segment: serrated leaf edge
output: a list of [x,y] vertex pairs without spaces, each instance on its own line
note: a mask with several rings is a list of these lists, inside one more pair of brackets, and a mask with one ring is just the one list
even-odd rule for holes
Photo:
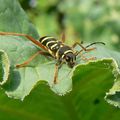
[[117,82],[117,78],[120,74],[120,71],[117,63],[116,60],[113,59],[112,65],[113,69],[113,71],[112,71],[115,78],[114,81],[114,83],[112,87],[109,91],[110,92],[107,92],[105,97],[104,98],[108,103],[115,106],[115,107],[119,107],[120,109],[120,106],[118,102],[114,101],[111,100],[107,98],[107,96],[114,95],[118,92],[120,92],[120,88],[119,90],[113,90],[113,86],[114,86],[115,82]]

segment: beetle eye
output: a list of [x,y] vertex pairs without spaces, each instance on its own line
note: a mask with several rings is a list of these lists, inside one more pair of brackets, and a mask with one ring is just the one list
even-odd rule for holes
[[66,56],[66,61],[69,62],[70,61],[70,57]]

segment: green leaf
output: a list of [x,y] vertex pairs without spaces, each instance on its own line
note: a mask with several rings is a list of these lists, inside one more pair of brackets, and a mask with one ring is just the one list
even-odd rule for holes
[[[30,92],[34,87],[37,83],[37,82],[41,80],[45,80],[49,83],[51,87],[56,93],[61,94],[65,94],[66,92],[67,91],[71,89],[71,81],[69,77],[69,75],[66,79],[67,74],[68,75],[71,70],[72,69],[68,68],[65,64],[59,72],[59,84],[53,86],[54,70],[55,60],[51,61],[43,56],[39,56],[34,59],[30,64],[25,67],[17,69],[15,66],[17,65],[15,64],[19,64],[23,62],[28,59],[31,56],[38,51],[38,48],[37,48],[27,40],[19,37],[11,36],[0,36],[0,43],[1,41],[0,48],[1,48],[5,51],[6,51],[9,57],[11,64],[11,73],[9,78],[9,82],[5,85],[3,86],[6,91],[6,92],[8,95],[8,96],[21,99],[25,99],[23,98],[30,93]],[[14,60],[13,58],[14,55]],[[64,79],[66,80],[61,80]]]
[[[14,67],[17,62],[16,60],[22,57],[23,57],[24,59],[24,55],[22,56],[22,51],[25,50],[24,47],[26,44],[24,43],[24,39],[26,38],[14,37],[6,37],[9,39],[7,39],[3,36],[1,36],[0,41],[0,48],[4,50],[7,53],[10,60],[11,66],[9,78],[8,82],[2,87],[6,90],[7,95],[11,97],[20,98],[22,99],[24,95],[22,92],[22,89],[24,92],[24,86],[20,87],[19,86],[20,83],[23,84],[21,81],[21,77],[19,72],[13,68],[16,68]],[[0,0],[0,31],[9,31],[14,32],[25,33],[35,37],[36,38],[38,38],[38,35],[32,24],[29,22],[27,17],[25,13],[21,7],[20,6],[18,2],[19,1],[5,0]],[[34,47],[30,42],[30,46],[32,46],[33,50],[33,54],[37,49],[38,48],[33,48]],[[32,49],[30,48],[31,49],[30,51],[31,53],[29,54],[32,54]],[[26,51],[24,51],[25,57],[26,55]],[[24,70],[22,73],[24,74]],[[23,60],[21,59],[20,59],[21,61]],[[29,47],[29,44],[27,44],[28,45]],[[18,45],[19,47],[16,46]],[[23,82],[25,82],[24,80]],[[25,84],[27,84],[26,82]],[[28,94],[27,92],[26,94]],[[19,63],[19,60],[18,61]],[[16,91],[18,92],[15,92]]]
[[[72,91],[64,96],[59,96],[50,90],[49,86],[44,84],[45,83],[39,84],[37,85],[30,94],[30,95],[25,98],[22,102],[18,100],[10,99],[5,96],[3,91],[0,91],[0,110],[1,116],[0,114],[0,119],[19,120],[23,119],[24,120],[28,119],[31,120],[64,120],[62,119],[69,120],[81,120],[79,119],[86,120],[95,119],[100,120],[104,120],[108,119],[113,120],[119,120],[120,110],[106,103],[106,102],[103,98],[105,94],[105,90],[106,92],[112,84],[113,83],[109,78],[111,77],[106,77],[103,81],[103,77],[99,74],[100,79],[97,79],[93,74],[94,78],[95,79],[87,79],[90,78],[85,75],[87,74],[81,74],[81,78],[77,80],[77,77],[74,73],[74,77],[75,81],[73,81],[74,86]],[[102,63],[107,62],[111,65],[111,60],[105,60],[98,63],[97,64],[98,66]],[[96,63],[91,63],[87,66],[94,68],[95,67],[96,68]],[[108,75],[109,74],[111,73],[107,69],[103,70],[105,71],[99,70],[105,75],[106,70]],[[85,66],[81,67],[85,71],[87,71],[89,67]],[[88,74],[92,72],[89,69]],[[103,64],[102,67],[106,68]],[[79,70],[79,66],[78,68],[77,66],[77,70]],[[97,67],[98,70],[99,68],[100,67]],[[95,72],[94,70],[93,73]]]
[[9,61],[7,54],[2,50],[0,50],[0,74],[1,72],[0,77],[0,85],[2,85],[6,83],[8,79],[9,73],[10,64]]
[[[68,77],[66,80],[66,81],[64,81],[58,85],[54,86],[51,85],[53,85],[54,71],[54,65],[55,61],[50,61],[46,59],[42,56],[39,57],[39,56],[34,60],[26,67],[18,69],[15,68],[15,65],[18,64],[22,63],[39,50],[37,47],[28,40],[23,37],[7,36],[0,36],[0,43],[1,41],[0,48],[3,49],[8,54],[11,64],[11,70],[8,82],[7,84],[3,86],[8,96],[11,97],[22,99],[24,99],[25,96],[29,94],[31,90],[32,90],[39,80],[47,80],[54,91],[59,91],[58,94],[64,94],[70,89],[71,89],[71,82]],[[0,1],[3,2],[1,9],[2,9],[1,16],[2,20],[1,21],[0,31],[10,31],[14,32],[13,31],[20,33],[20,32],[25,33],[26,33],[29,35],[31,35],[31,31],[35,34],[31,36],[36,36],[33,38],[37,38],[38,35],[33,27],[29,22],[25,14],[21,8],[20,7],[17,1],[14,1],[12,5],[14,6],[12,8],[9,0],[4,1],[6,2]],[[59,71],[59,78],[60,80],[65,77],[64,74],[66,75],[70,70],[69,68],[65,66],[66,67],[63,66],[64,69]],[[11,24],[6,26],[6,24],[3,22],[6,22],[2,19],[9,20],[5,23],[9,24],[7,23]],[[15,17],[9,16],[9,14],[13,14]],[[12,24],[14,24],[14,27],[9,26]],[[70,83],[66,86],[67,81]],[[48,71],[47,75],[46,76],[46,71]],[[11,29],[9,30],[8,27]],[[11,23],[9,22],[10,20],[11,22]],[[63,74],[63,76],[60,75]],[[18,11],[20,12],[15,12]],[[6,6],[6,10],[5,8]],[[13,57],[14,55],[14,59]]]
[[35,28],[33,26],[28,19],[28,18],[24,11],[21,7],[18,1],[16,0],[15,1],[9,0],[0,0],[0,31],[5,31],[10,32],[8,31],[12,32],[25,33],[35,37],[36,38],[38,38],[39,37],[37,32]]
[[107,101],[109,103],[115,106],[118,106],[120,109],[120,76],[119,74],[115,80],[115,83],[114,84],[110,90],[106,95],[105,98]]
[[[109,60],[110,57],[112,61],[110,65],[109,62],[105,64],[109,67],[105,68],[108,70],[110,70],[111,74],[111,75],[106,73],[107,71],[105,73],[105,75],[104,75],[99,72],[99,73],[103,78],[100,79],[104,80],[104,77],[108,77],[109,79],[110,80],[114,82],[113,86],[112,87],[109,91],[110,92],[106,91],[105,90],[106,94],[105,99],[108,101],[106,102],[110,102],[109,103],[114,105],[120,107],[120,98],[119,100],[120,96],[119,98],[120,86],[120,68],[119,70],[120,66],[120,53],[118,52],[113,51],[108,49],[104,47],[99,47],[101,46],[97,47],[97,50],[96,50],[91,53],[89,53],[89,56],[94,56],[99,59],[103,59],[104,61],[104,59]],[[100,69],[104,68],[104,67],[100,65],[99,68]],[[96,67],[97,69],[97,65],[96,63]],[[98,79],[100,78],[96,78],[96,80]],[[96,72],[98,71],[96,70],[95,70]],[[96,74],[97,73],[93,74],[96,75]],[[106,82],[108,82],[107,80]]]

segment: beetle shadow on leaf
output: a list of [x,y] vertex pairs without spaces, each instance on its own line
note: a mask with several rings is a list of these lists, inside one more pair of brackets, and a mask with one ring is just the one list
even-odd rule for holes
[[3,88],[7,91],[10,91],[8,92],[12,91],[11,92],[13,91],[17,89],[20,83],[21,78],[19,72],[13,67],[11,67],[10,70],[8,82],[5,84]]

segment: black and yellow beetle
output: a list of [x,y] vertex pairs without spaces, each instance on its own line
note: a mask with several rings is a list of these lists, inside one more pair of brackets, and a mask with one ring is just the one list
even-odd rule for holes
[[[16,65],[17,68],[24,67],[32,61],[36,56],[40,54],[45,56],[49,56],[52,57],[57,60],[57,63],[55,65],[54,82],[54,84],[56,84],[58,80],[57,81],[58,77],[58,71],[60,67],[61,67],[63,63],[65,63],[71,68],[73,68],[76,64],[76,58],[81,52],[86,51],[87,51],[87,52],[95,49],[95,47],[89,48],[87,48],[91,46],[91,45],[99,43],[104,44],[103,42],[95,42],[90,44],[85,47],[80,43],[76,42],[72,47],[69,46],[64,43],[65,41],[65,36],[66,35],[62,34],[61,40],[57,40],[56,38],[48,36],[41,37],[39,41],[36,40],[32,37],[26,34],[17,33],[9,32],[0,32],[0,35],[8,35],[19,36],[23,36],[27,38],[31,41],[38,46],[44,50],[42,50],[38,51],[38,52],[31,56],[28,60],[21,64]],[[82,49],[79,51],[74,50],[74,49],[76,45],[79,45]],[[93,57],[89,58],[83,58],[86,60],[96,59]]]

